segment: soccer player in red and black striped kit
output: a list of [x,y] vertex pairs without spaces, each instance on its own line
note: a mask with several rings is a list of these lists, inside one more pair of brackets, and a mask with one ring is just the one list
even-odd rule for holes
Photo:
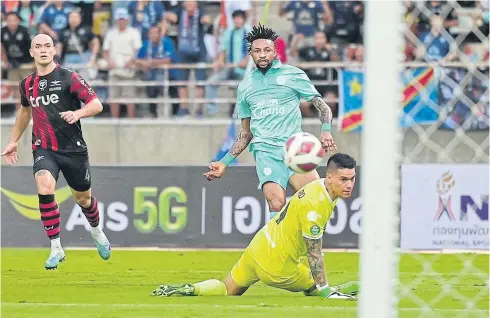
[[44,34],[38,34],[31,42],[30,54],[34,59],[37,71],[21,81],[19,86],[22,108],[18,111],[10,142],[2,154],[8,164],[17,163],[18,142],[33,116],[32,146],[34,162],[33,169],[38,192],[41,218],[45,231],[51,242],[51,253],[45,264],[45,269],[56,269],[59,263],[65,260],[65,254],[60,243],[60,214],[54,195],[60,170],[72,190],[74,200],[79,205],[91,226],[91,233],[101,257],[105,260],[109,259],[111,252],[111,245],[99,225],[99,214],[97,200],[91,195],[91,183],[90,168],[87,147],[83,138],[79,119],[96,115],[102,111],[102,105],[94,91],[86,81],[75,72],[61,66],[54,62],[56,52],[52,38]]

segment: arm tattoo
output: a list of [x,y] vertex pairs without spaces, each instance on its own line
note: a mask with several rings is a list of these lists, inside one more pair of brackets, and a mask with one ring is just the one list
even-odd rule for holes
[[317,239],[313,239],[305,238],[306,245],[307,251],[307,256],[310,267],[311,272],[316,284],[320,286],[323,286],[327,284],[325,267],[323,258],[322,253],[322,238]]
[[332,121],[332,113],[331,109],[325,101],[320,97],[315,97],[311,100],[313,105],[317,110],[319,114],[320,119],[322,123],[331,123]]
[[230,155],[236,158],[249,144],[253,137],[252,133],[249,131],[241,131],[238,135],[236,139],[231,147],[230,151]]

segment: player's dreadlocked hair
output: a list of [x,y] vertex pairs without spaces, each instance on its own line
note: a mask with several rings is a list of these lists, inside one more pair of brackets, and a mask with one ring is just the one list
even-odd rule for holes
[[259,23],[259,26],[254,26],[252,30],[248,32],[245,38],[248,52],[252,51],[251,50],[252,44],[255,40],[260,39],[271,40],[269,41],[275,42],[279,36],[276,33],[273,29],[269,28],[267,28]]

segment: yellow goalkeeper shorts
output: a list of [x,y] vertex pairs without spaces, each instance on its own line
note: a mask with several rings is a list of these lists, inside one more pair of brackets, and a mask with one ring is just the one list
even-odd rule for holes
[[315,283],[308,265],[307,261],[296,264],[297,270],[293,273],[270,273],[262,268],[254,259],[250,252],[246,249],[238,261],[231,270],[231,276],[236,284],[242,287],[249,287],[260,280],[265,284],[269,286],[286,290],[293,292],[300,292],[309,290]]

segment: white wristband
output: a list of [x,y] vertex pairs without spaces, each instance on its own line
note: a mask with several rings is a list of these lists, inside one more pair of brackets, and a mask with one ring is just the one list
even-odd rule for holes
[[319,286],[317,283],[316,287],[318,291],[321,291],[327,288],[329,288],[329,285],[327,284],[323,286]]

